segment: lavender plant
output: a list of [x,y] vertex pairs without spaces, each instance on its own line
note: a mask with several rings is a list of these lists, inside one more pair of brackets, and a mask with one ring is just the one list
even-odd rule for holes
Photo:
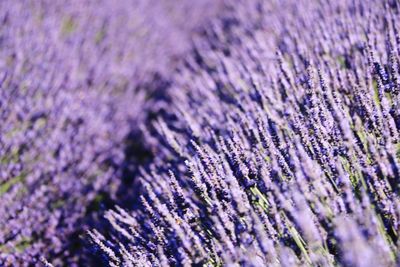
[[[124,190],[121,176],[126,167],[125,142],[130,133],[138,131],[140,125],[145,123],[154,105],[153,91],[142,87],[150,81],[154,84],[153,77],[166,76],[174,64],[175,58],[188,49],[188,35],[203,20],[214,12],[217,2],[198,1],[193,9],[180,0],[174,4],[155,1],[52,1],[0,1],[0,229],[0,266],[34,266],[40,264],[38,260],[41,255],[55,265],[74,266],[85,263],[86,256],[80,247],[79,235],[89,228],[88,221],[96,219],[97,214],[107,202],[118,202],[117,195]],[[182,24],[180,20],[184,15],[190,16],[191,22]]]
[[169,96],[173,104],[164,110],[162,118],[144,130],[156,156],[152,164],[142,169],[140,181],[143,188],[140,198],[142,205],[136,210],[113,209],[104,214],[110,226],[107,232],[90,231],[89,236],[94,249],[102,255],[109,266],[237,266],[395,266],[399,264],[400,203],[399,194],[400,162],[400,116],[399,61],[400,57],[399,6],[397,1],[358,0],[320,1],[234,1],[218,19],[204,29],[204,35],[194,40],[194,49],[173,75]]

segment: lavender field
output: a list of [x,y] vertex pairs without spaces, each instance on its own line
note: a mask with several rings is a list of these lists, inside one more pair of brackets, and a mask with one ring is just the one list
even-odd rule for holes
[[0,9],[0,266],[353,266],[357,267],[400,266],[400,2],[396,0],[176,0],[172,1],[152,0],[1,0]]

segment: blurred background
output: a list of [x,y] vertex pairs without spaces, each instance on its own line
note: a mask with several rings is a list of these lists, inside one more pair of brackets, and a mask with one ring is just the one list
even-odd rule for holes
[[173,71],[178,61],[190,47],[190,43],[198,28],[215,15],[221,7],[220,1],[208,0],[176,0],[172,1],[122,0],[24,1],[5,0],[0,2],[0,220],[0,266],[25,266],[39,264],[38,259],[43,256],[57,266],[85,265],[91,261],[82,247],[82,236],[85,230],[94,226],[103,210],[114,205],[133,205],[135,198],[134,178],[139,165],[151,159],[151,153],[145,145],[139,129],[158,114],[154,99],[165,97],[163,91],[168,89],[168,74]]

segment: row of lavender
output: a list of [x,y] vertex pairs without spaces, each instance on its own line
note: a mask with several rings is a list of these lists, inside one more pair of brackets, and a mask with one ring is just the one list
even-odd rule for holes
[[236,264],[247,266],[394,266],[400,263],[399,245],[400,223],[400,61],[400,7],[397,1],[387,0],[291,1],[244,1],[235,1],[220,18],[206,28],[203,36],[197,40],[191,57],[184,62],[174,76],[170,96],[174,104],[166,110],[164,117],[148,128],[147,137],[157,156],[152,165],[142,171],[142,208],[132,211],[116,208],[105,213],[111,230],[103,234],[96,230],[89,232],[93,246],[111,266],[189,266],[193,265],[218,266]]
[[[137,131],[153,107],[152,91],[142,89],[141,83],[153,78],[153,73],[168,74],[175,58],[187,49],[189,32],[209,14],[214,12],[216,4],[206,5],[209,1],[198,1],[195,9],[180,0],[173,4],[154,1],[80,1],[7,1],[0,2],[0,220],[0,266],[25,266],[38,264],[38,257],[42,255],[57,265],[82,263],[84,257],[80,248],[79,237],[87,227],[85,219],[93,219],[106,199],[116,199],[115,195],[121,188],[121,173],[126,163],[124,141],[131,131]],[[189,15],[192,21],[184,24],[179,20]]]

